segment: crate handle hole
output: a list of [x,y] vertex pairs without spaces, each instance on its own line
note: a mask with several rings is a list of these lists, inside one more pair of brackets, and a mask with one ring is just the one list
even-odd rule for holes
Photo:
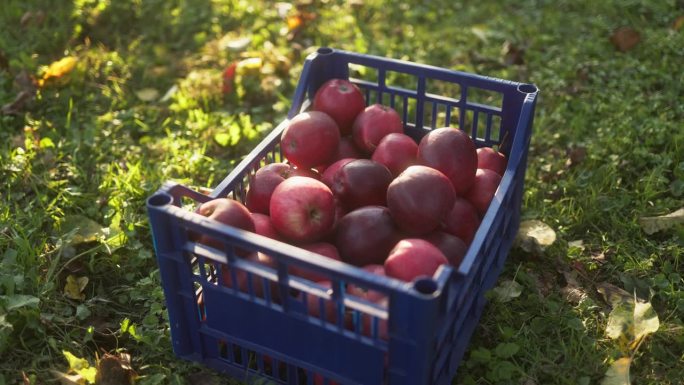
[[320,55],[327,55],[332,53],[333,51],[334,50],[328,47],[321,47],[317,49],[317,53]]
[[436,291],[438,287],[436,282],[431,278],[424,277],[426,278],[419,278],[414,281],[413,285],[415,290],[422,294],[427,295],[432,295]]
[[522,84],[517,87],[517,88],[519,92],[528,94],[532,94],[538,92],[538,88],[533,84]]
[[149,198],[147,202],[149,206],[164,206],[172,203],[173,201],[173,197],[168,194],[164,193],[158,193]]

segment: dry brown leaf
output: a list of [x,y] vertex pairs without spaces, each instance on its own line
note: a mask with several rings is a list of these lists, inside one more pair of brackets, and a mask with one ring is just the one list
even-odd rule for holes
[[684,15],[681,15],[675,19],[672,25],[672,27],[675,31],[679,31],[684,25]]
[[33,12],[29,11],[26,11],[22,16],[20,20],[20,24],[22,27],[26,27],[29,23],[33,17]]
[[103,358],[98,361],[98,365],[96,379],[96,384],[101,385],[130,385],[134,383],[135,378],[137,375],[131,366],[130,355],[123,353],[118,356],[109,354],[105,354]]
[[22,380],[24,384],[25,385],[31,385],[31,381],[27,374],[23,371],[22,372]]
[[3,51],[0,51],[0,71],[5,71],[9,70],[9,61]]
[[0,108],[0,112],[5,115],[19,115],[22,111],[27,103],[32,100],[35,94],[35,91],[20,91],[12,102],[8,103],[4,105]]
[[36,25],[41,25],[44,21],[46,17],[46,13],[42,10],[39,10],[34,13],[33,19],[33,23]]
[[605,253],[603,252],[600,252],[596,253],[592,253],[591,258],[594,261],[600,264],[603,264],[607,262],[606,259]]
[[579,284],[575,276],[572,272],[564,271],[563,274],[567,283],[565,287],[561,288],[561,293],[564,299],[569,302],[573,304],[577,304],[587,297],[587,293]]
[[503,45],[502,49],[503,61],[504,65],[508,66],[513,65],[521,65],[525,63],[524,59],[524,55],[525,49],[507,40]]
[[28,103],[32,101],[36,93],[36,86],[35,81],[26,70],[22,70],[14,77],[14,87],[19,90],[15,99],[11,102],[4,105],[0,108],[0,113],[6,115],[16,115],[20,114]]
[[565,163],[566,167],[571,167],[581,163],[585,159],[587,155],[587,151],[586,147],[582,146],[575,146],[568,149],[567,152],[568,157]]
[[640,42],[641,36],[638,31],[630,27],[623,26],[619,28],[614,31],[610,38],[611,43],[621,52],[626,52],[630,50]]
[[633,301],[634,295],[612,284],[605,282],[601,282],[596,285],[597,290],[603,297],[605,301],[613,307],[619,304],[627,302]]

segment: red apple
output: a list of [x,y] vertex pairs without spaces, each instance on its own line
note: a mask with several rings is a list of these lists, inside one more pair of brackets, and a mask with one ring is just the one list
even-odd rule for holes
[[[372,337],[372,322],[373,317],[368,314],[361,314],[362,324],[362,334],[368,337]],[[388,327],[387,320],[382,319],[378,319],[377,324],[377,337],[381,339],[388,339]],[[389,303],[389,299],[385,296],[382,297],[372,302],[374,302],[383,306],[388,307]]]
[[375,104],[365,108],[364,111],[359,114],[354,122],[352,130],[352,135],[355,143],[358,148],[368,154],[372,154],[381,140],[387,135],[391,133],[403,133],[403,125],[401,118],[395,110],[389,107],[379,104]]
[[400,233],[396,228],[389,211],[386,207],[378,206],[366,206],[349,212],[338,222],[336,236],[336,245],[341,256],[344,261],[357,266],[362,266],[370,264],[382,264],[386,258],[388,253],[401,237]]
[[449,127],[432,130],[421,139],[418,150],[418,163],[437,169],[450,179],[457,195],[462,195],[469,189],[474,182],[478,159],[475,145],[472,139],[464,131]]
[[[244,205],[237,201],[225,198],[218,198],[201,204],[197,210],[199,214],[222,223],[228,225],[247,231],[255,232],[255,225],[250,212]],[[205,235],[201,235],[197,241],[213,248],[221,248],[223,243],[212,237]],[[238,254],[243,255],[248,253],[243,250],[238,250]]]
[[[249,292],[249,281],[248,274],[245,270],[235,269],[235,282],[233,279],[233,275],[227,265],[221,265],[221,271],[222,281],[225,286],[236,289],[242,292]],[[274,268],[275,266],[274,261],[269,257],[259,252],[252,252],[245,259],[252,262],[262,264]],[[252,274],[252,289],[255,296],[262,298],[264,297],[264,280],[259,276],[255,274]],[[270,281],[265,283],[269,286],[271,293],[271,298],[275,299],[278,295],[276,285]]]
[[356,159],[357,158],[344,158],[336,161],[326,168],[321,177],[320,180],[329,187],[332,188],[333,183],[333,179],[336,172],[346,164]]
[[255,232],[260,235],[276,240],[283,241],[281,236],[272,225],[270,217],[266,215],[258,213],[251,213],[255,226]]
[[386,205],[387,189],[392,180],[392,176],[389,170],[381,164],[368,159],[357,159],[345,164],[334,174],[331,188],[336,197],[337,197],[346,209],[351,210],[364,206],[379,205]]
[[[308,251],[319,254],[332,260],[341,261],[337,248],[332,244],[324,242],[315,243],[298,246]],[[329,280],[329,277],[320,273],[298,266],[293,265],[290,269],[290,274],[292,274],[311,281],[316,282],[327,280]]]
[[477,169],[476,175],[474,183],[464,197],[472,203],[479,213],[480,217],[484,216],[502,179],[500,175],[493,171],[488,169]]
[[478,168],[483,169],[488,169],[493,171],[497,173],[498,175],[503,176],[506,168],[507,162],[505,155],[489,147],[483,147],[477,149],[478,163]]
[[346,136],[341,138],[336,155],[335,154],[334,160],[337,160],[345,158],[358,158],[356,159],[364,158],[364,154],[357,148],[352,137],[350,136]]
[[333,119],[323,112],[315,111],[301,113],[295,116],[289,123],[283,132],[281,138],[281,148],[286,159],[291,163],[300,168],[309,169],[321,165],[326,164],[332,159],[336,152],[339,144],[340,134],[337,125]]
[[464,241],[454,235],[441,231],[435,231],[421,238],[438,247],[447,258],[452,266],[458,267],[462,261],[468,249],[468,247]]
[[384,264],[386,274],[391,277],[409,282],[420,276],[428,276],[432,277],[437,270],[441,265],[450,263],[444,255],[438,248],[427,241],[420,239],[411,238],[402,240],[391,250],[387,259]]
[[407,233],[413,235],[422,235],[430,232],[437,228],[448,211],[453,205],[455,195],[452,185],[445,175],[432,168],[418,165],[409,167],[391,182],[387,190],[387,205],[397,226]]
[[[371,302],[379,302],[381,299],[386,298],[386,295],[380,292],[372,290],[368,290],[353,284],[349,284],[347,287],[347,292],[352,295],[356,296]],[[386,276],[384,266],[379,264],[371,264],[369,265],[363,266],[363,270],[365,270],[370,273],[382,276]]]
[[314,97],[313,104],[313,110],[323,112],[329,115],[336,123],[342,135],[349,134],[353,123],[358,114],[362,112],[366,106],[363,94],[357,86],[349,81],[344,79],[331,79],[324,83],[317,91]]
[[398,176],[402,172],[411,165],[415,165],[417,161],[418,144],[410,137],[402,133],[391,133],[384,137],[379,143],[373,154],[371,159],[386,166],[391,172],[394,177]]
[[271,196],[277,185],[290,176],[292,169],[290,165],[283,163],[271,163],[257,170],[255,174],[250,179],[249,187],[246,196],[246,206],[252,212],[265,214],[269,214],[269,206]]
[[446,216],[443,223],[442,230],[456,236],[464,241],[469,246],[480,224],[480,219],[476,208],[467,200],[465,198],[457,197],[451,209]]
[[278,233],[295,242],[314,242],[328,233],[333,226],[335,214],[335,204],[334,197],[330,189],[323,183],[312,178],[296,176],[287,179],[278,185],[272,195],[270,205],[271,221]]
[[319,172],[315,169],[308,169],[304,168],[292,167],[291,171],[288,177],[294,176],[298,176],[309,177],[315,179],[320,180],[321,176]]

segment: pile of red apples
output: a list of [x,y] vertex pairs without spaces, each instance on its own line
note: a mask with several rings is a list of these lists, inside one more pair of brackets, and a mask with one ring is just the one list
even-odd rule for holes
[[[460,264],[499,185],[507,163],[504,155],[488,147],[477,149],[473,140],[463,131],[449,127],[430,130],[418,142],[404,133],[404,125],[398,113],[390,107],[378,104],[367,106],[362,92],[351,82],[341,79],[332,79],[322,85],[315,95],[311,109],[292,118],[282,134],[280,146],[286,162],[267,164],[250,177],[245,204],[226,198],[216,199],[200,205],[198,213],[226,224],[300,247],[328,258],[348,263],[374,273],[410,282],[419,277],[432,277],[440,265],[449,264],[456,267]],[[329,279],[313,271],[292,267],[290,274],[330,287]],[[376,303],[383,299],[378,294],[349,287],[349,292]],[[241,256],[265,264],[273,264],[271,258],[259,253]],[[212,245],[212,239],[200,238],[200,242]]]

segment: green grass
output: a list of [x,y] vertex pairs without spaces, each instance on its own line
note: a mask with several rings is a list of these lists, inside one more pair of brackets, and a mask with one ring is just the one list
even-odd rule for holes
[[[10,103],[21,89],[14,79],[23,72],[38,78],[47,65],[69,55],[79,59],[69,75],[48,82],[17,114],[0,116],[0,384],[20,383],[23,371],[33,384],[57,383],[50,370],[67,371],[63,350],[93,361],[104,352],[128,352],[142,383],[207,383],[210,372],[176,359],[171,352],[168,325],[143,201],[166,180],[173,179],[197,188],[214,186],[285,114],[307,52],[324,45],[538,84],[541,91],[530,152],[522,216],[544,221],[556,231],[559,239],[541,256],[514,249],[500,280],[514,279],[523,286],[521,295],[507,303],[489,302],[455,382],[459,384],[599,384],[611,362],[620,356],[619,345],[605,336],[608,308],[595,285],[609,282],[650,300],[660,319],[660,328],[639,347],[631,367],[632,377],[638,384],[678,384],[684,376],[684,267],[682,226],[647,236],[638,225],[638,217],[665,214],[681,208],[684,194],[684,70],[684,30],[674,31],[671,23],[684,12],[682,1],[545,1],[413,2],[388,6],[369,0],[353,6],[336,1],[306,8],[318,16],[292,37],[280,31],[287,26],[271,3],[227,0],[74,1],[62,2],[9,0],[0,10],[0,104]],[[273,71],[244,71],[234,94],[221,95],[221,70],[242,56],[260,57]],[[641,42],[627,53],[618,52],[608,41],[613,30],[625,24],[641,32]],[[560,291],[567,283],[562,272],[576,271],[585,297],[578,303],[566,301]],[[68,276],[88,277],[83,301],[66,298],[63,290]],[[505,43],[523,49],[522,64],[506,65],[502,48]],[[163,95],[176,86],[166,101],[144,102],[135,93],[151,87]],[[232,51],[224,46],[239,36],[252,38],[245,52]],[[567,166],[568,152],[577,148],[586,149],[586,158]],[[35,16],[21,25],[24,14],[43,10],[44,21]],[[568,242],[583,240],[583,249],[569,247]],[[125,319],[136,328],[121,330]]]

